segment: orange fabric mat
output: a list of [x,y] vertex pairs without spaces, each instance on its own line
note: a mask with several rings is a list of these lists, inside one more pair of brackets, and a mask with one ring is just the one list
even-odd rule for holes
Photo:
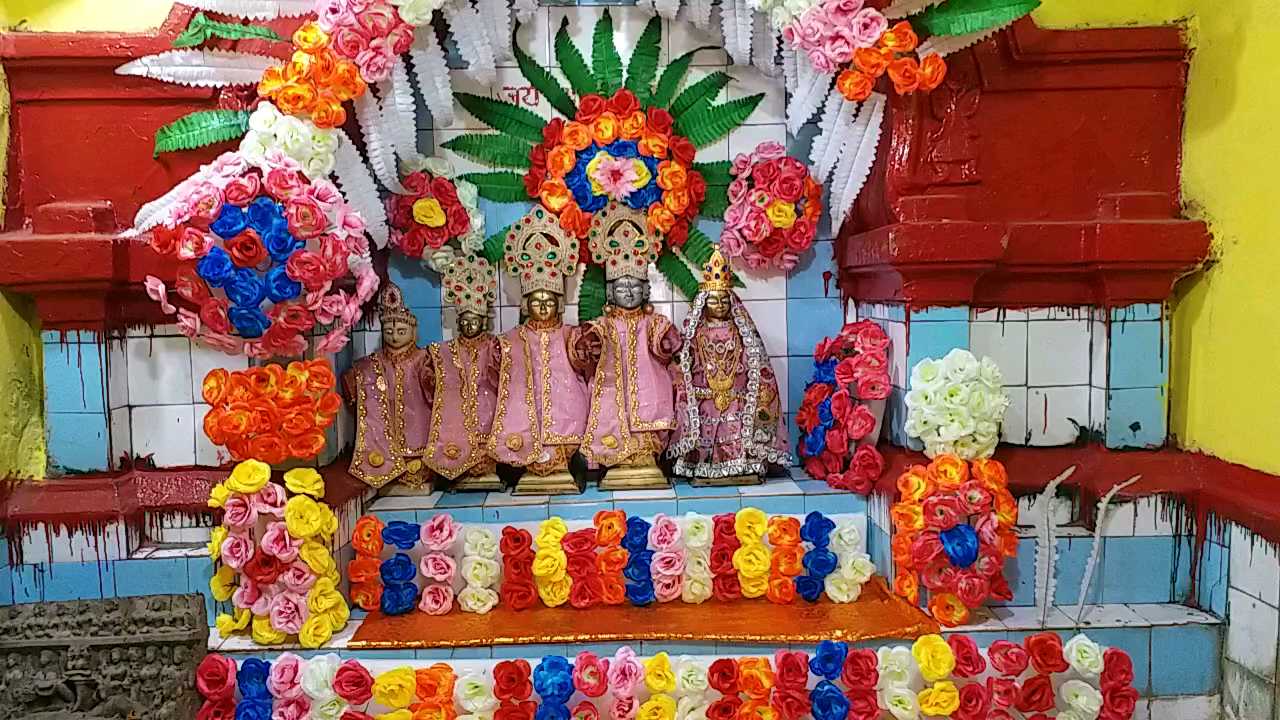
[[824,599],[813,604],[798,600],[790,605],[777,605],[762,598],[727,602],[711,600],[699,605],[677,601],[645,607],[603,605],[588,609],[538,607],[518,612],[500,606],[487,614],[464,613],[456,610],[446,615],[430,615],[416,611],[394,617],[372,611],[358,627],[347,647],[369,649],[459,647],[498,645],[608,642],[647,640],[717,641],[751,643],[815,643],[824,639],[855,641],[894,638],[911,639],[940,630],[938,624],[915,606],[892,594],[879,576],[867,583],[858,602],[835,604]]

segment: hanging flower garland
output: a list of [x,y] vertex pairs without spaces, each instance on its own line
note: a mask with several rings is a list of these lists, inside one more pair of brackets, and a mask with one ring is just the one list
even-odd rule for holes
[[923,441],[925,454],[931,458],[946,454],[955,455],[967,460],[991,457],[999,440],[1000,425],[1010,402],[1003,385],[1003,378],[999,368],[992,359],[985,357],[980,360],[967,350],[953,349],[941,360],[927,358],[919,362],[912,370],[906,401],[908,412],[905,428],[907,435]]
[[788,271],[794,268],[800,256],[813,245],[822,208],[821,199],[822,188],[811,176],[803,163],[786,155],[782,144],[770,141],[761,143],[750,154],[739,154],[734,158],[730,172],[734,178],[728,189],[729,205],[725,215],[725,225],[719,248],[728,257],[742,257],[750,268],[772,267]]
[[889,338],[879,326],[869,320],[845,324],[836,338],[824,338],[815,348],[814,373],[795,416],[797,424],[803,434],[797,449],[804,468],[813,478],[824,480],[833,487],[845,489],[864,495],[868,494],[884,469],[884,459],[875,447],[883,411],[883,404],[873,411],[871,403],[884,400],[890,393],[887,353]]
[[333,391],[336,380],[329,360],[292,361],[286,368],[274,363],[239,371],[216,368],[208,373],[202,383],[202,399],[211,407],[203,419],[203,431],[212,443],[226,447],[234,460],[257,459],[270,464],[279,464],[291,458],[306,460],[320,455],[326,444],[325,432],[332,424],[342,406],[341,398]]
[[391,244],[408,257],[422,260],[437,272],[442,273],[458,254],[481,253],[484,249],[484,217],[478,206],[478,192],[474,184],[456,178],[452,165],[442,157],[422,158],[413,165],[418,167],[401,179],[406,193],[393,193],[387,200]]
[[989,598],[1011,600],[1013,595],[1004,576],[1005,558],[1016,557],[1018,541],[1015,532],[1018,506],[1008,490],[1005,469],[997,460],[979,460],[971,464],[955,456],[943,455],[934,459],[927,467],[915,465],[898,478],[899,499],[890,512],[896,531],[891,546],[896,569],[895,592],[914,603],[918,602],[920,584],[929,591],[929,609],[934,618],[945,626],[952,627],[966,623],[970,610],[979,607]]

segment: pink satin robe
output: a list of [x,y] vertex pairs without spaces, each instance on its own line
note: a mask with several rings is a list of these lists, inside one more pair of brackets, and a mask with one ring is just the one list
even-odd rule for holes
[[498,337],[500,359],[496,370],[498,406],[489,447],[490,456],[499,462],[520,467],[551,461],[556,445],[575,450],[582,440],[588,408],[586,385],[570,364],[569,345],[577,329],[560,324],[543,329],[527,322]]
[[387,350],[381,349],[355,362],[343,377],[345,393],[356,414],[356,439],[350,467],[351,474],[373,487],[381,487],[400,478],[409,471],[408,464],[424,455],[427,449],[429,408],[427,397],[423,393],[421,377],[427,351],[413,346],[392,358]]
[[431,470],[449,480],[454,480],[485,460],[496,403],[496,395],[491,367],[495,359],[497,340],[491,335],[485,334],[472,339],[458,338],[442,343],[433,343],[428,349],[427,369],[424,373],[424,386],[431,399],[430,432],[424,461]]

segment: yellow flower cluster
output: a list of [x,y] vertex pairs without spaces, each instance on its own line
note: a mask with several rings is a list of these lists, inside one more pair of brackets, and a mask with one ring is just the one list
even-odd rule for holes
[[572,581],[567,574],[567,557],[561,545],[561,541],[568,531],[565,522],[559,516],[554,516],[541,523],[535,542],[537,549],[534,558],[532,572],[539,597],[547,607],[556,607],[562,605],[568,600]]
[[757,508],[744,508],[736,513],[734,528],[740,546],[733,554],[733,564],[738,573],[742,596],[748,598],[762,597],[768,592],[771,563],[771,552],[763,541],[767,526],[767,515]]
[[392,709],[399,709],[406,708],[415,701],[417,686],[417,680],[415,672],[410,666],[396,668],[382,673],[375,678],[372,689],[373,698],[377,703]]
[[939,634],[929,634],[918,638],[912,646],[911,652],[920,670],[922,677],[928,682],[935,682],[944,680],[950,676],[955,667],[956,661],[954,653],[948,643]]
[[645,662],[645,683],[652,696],[639,707],[636,720],[674,720],[677,708],[676,700],[670,694],[676,689],[676,678],[667,652],[660,652]]

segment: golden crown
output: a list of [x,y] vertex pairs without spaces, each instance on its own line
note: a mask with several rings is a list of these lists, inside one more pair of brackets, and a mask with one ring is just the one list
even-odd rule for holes
[[399,286],[387,279],[380,291],[378,298],[378,313],[380,321],[384,324],[395,321],[405,322],[417,326],[417,319],[404,303],[403,293]]
[[716,245],[709,260],[703,267],[703,274],[700,289],[704,291],[728,291],[732,289],[732,278],[731,269],[728,261]]
[[611,281],[621,277],[648,279],[648,265],[656,260],[660,241],[647,232],[647,220],[644,213],[621,204],[614,199],[601,211],[594,214],[589,231],[588,244],[594,262],[603,266],[607,280]]
[[503,261],[505,271],[518,279],[523,295],[536,290],[545,290],[564,295],[566,278],[576,273],[579,251],[579,240],[561,228],[555,216],[539,205],[535,205],[531,211],[511,226],[506,236]]
[[450,264],[445,267],[444,276],[444,301],[455,306],[459,312],[468,311],[487,316],[491,307],[495,304],[497,282],[495,270],[485,257],[473,253],[455,256]]

